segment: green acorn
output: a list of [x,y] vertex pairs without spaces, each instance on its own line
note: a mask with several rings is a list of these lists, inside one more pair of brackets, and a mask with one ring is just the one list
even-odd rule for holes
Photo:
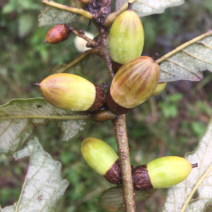
[[109,109],[115,114],[123,114],[127,113],[135,107],[141,104],[147,100],[152,94],[158,84],[160,69],[157,63],[150,57],[146,56],[141,56],[130,61],[123,65],[116,74],[112,82],[111,86],[106,95],[106,103]]
[[162,157],[154,160],[150,162],[146,165],[137,166],[132,172],[133,177],[134,181],[134,188],[138,190],[145,190],[170,187],[179,183],[186,179],[190,173],[192,169],[192,168],[197,167],[197,164],[192,164],[185,159],[180,157],[174,156],[165,156],[167,157]]
[[84,158],[88,165],[94,170],[101,175],[102,175],[110,182],[114,184],[120,184],[121,182],[121,174],[119,160],[117,155],[115,152],[108,144],[101,140],[93,137],[89,137],[85,139],[84,139],[81,144],[81,151]]
[[46,35],[46,41],[45,39],[44,44],[47,43],[56,44],[64,41],[69,37],[70,31],[68,25],[64,24],[59,24],[55,26],[48,31]]
[[129,61],[140,56],[143,50],[144,40],[144,35],[142,23],[139,17],[132,9],[132,4],[129,3],[129,5],[128,10],[125,11],[118,16],[113,23],[111,29],[109,36],[109,49],[111,57],[113,61],[120,64],[124,64]]
[[158,83],[158,84],[155,89],[151,96],[156,96],[162,92],[165,88],[167,84],[167,82],[161,82],[163,83]]
[[40,83],[35,83],[33,84],[39,86],[41,92],[44,97],[48,102],[56,107],[67,110],[76,111],[95,111],[101,108],[104,103],[104,93],[101,87],[93,84],[87,80],[79,76],[73,74],[63,73],[60,73],[51,75],[46,78]]

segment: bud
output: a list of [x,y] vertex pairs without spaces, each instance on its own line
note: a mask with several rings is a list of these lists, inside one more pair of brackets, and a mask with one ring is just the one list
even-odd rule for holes
[[154,189],[159,188],[165,188],[170,187],[179,183],[186,179],[190,173],[192,169],[192,168],[197,167],[197,164],[192,164],[185,159],[180,157],[174,156],[165,156],[167,157],[162,157],[154,160],[149,163],[146,165],[137,166],[132,172],[134,180],[134,188],[138,190],[148,190],[154,188]]
[[150,57],[145,56],[141,56],[130,61],[123,65],[116,74],[112,82],[111,86],[106,95],[106,103],[109,109],[115,114],[123,114],[127,113],[135,107],[141,104],[147,100],[151,95],[155,89],[158,83],[160,69],[157,63]]
[[143,27],[140,19],[136,13],[132,10],[131,5],[133,4],[129,4],[129,8],[118,16],[113,23],[111,29],[109,36],[109,49],[111,57],[113,61],[120,64],[124,64],[129,61],[140,56],[142,52],[144,43],[144,36]]
[[102,110],[104,111],[99,111],[95,113],[92,114],[91,117],[92,120],[98,122],[102,123],[107,121],[109,120],[113,120],[118,116],[114,114],[110,111],[108,110]]
[[158,83],[158,84],[155,89],[151,96],[155,96],[159,94],[163,91],[166,86],[167,82],[161,82],[163,83]]
[[63,24],[59,24],[55,26],[48,31],[46,35],[46,41],[45,39],[44,44],[47,43],[56,44],[64,41],[68,38],[70,31],[68,25]]
[[114,184],[120,184],[121,182],[121,174],[119,162],[117,154],[115,152],[108,144],[101,140],[93,137],[89,137],[85,139],[84,139],[81,144],[81,151],[84,158],[88,165],[94,170],[101,175],[102,175],[110,182]]
[[35,85],[39,86],[43,96],[48,102],[56,107],[67,110],[76,111],[95,111],[101,108],[104,103],[104,93],[102,89],[98,86],[93,84],[87,80],[79,76],[73,74],[63,73],[54,74],[49,76],[43,80],[40,84],[35,82]]

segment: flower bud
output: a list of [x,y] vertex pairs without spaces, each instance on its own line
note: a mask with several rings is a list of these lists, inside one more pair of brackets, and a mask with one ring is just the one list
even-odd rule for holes
[[117,154],[115,152],[108,144],[101,140],[93,137],[89,137],[85,139],[84,139],[81,144],[81,151],[84,158],[88,165],[94,170],[101,175],[102,175],[110,182],[114,184],[120,184],[121,182],[121,174],[119,162]]
[[112,60],[117,63],[124,64],[129,61],[140,56],[142,52],[144,43],[144,36],[143,27],[140,19],[138,15],[132,10],[131,5],[131,3],[129,7],[129,8],[118,16],[113,23],[111,29],[109,36],[109,49]]
[[167,82],[161,82],[163,83],[158,83],[158,84],[155,89],[151,96],[155,96],[159,94],[163,91],[166,86]]
[[185,159],[180,157],[174,156],[165,156],[167,157],[162,157],[154,160],[149,163],[146,165],[137,166],[132,172],[134,181],[134,188],[138,190],[146,190],[160,188],[165,188],[170,187],[179,183],[187,178],[190,173],[192,169],[192,168],[197,167],[197,164],[192,164]]
[[104,93],[102,89],[98,86],[93,84],[87,80],[77,75],[65,73],[54,74],[49,76],[43,80],[40,84],[35,82],[35,85],[39,86],[43,96],[48,102],[56,107],[67,110],[76,111],[95,111],[101,108],[104,103]]
[[47,43],[56,44],[64,41],[68,38],[70,31],[68,25],[63,24],[59,24],[55,26],[48,31],[46,35],[46,41],[45,39],[44,44]]
[[116,74],[112,82],[111,86],[106,95],[106,103],[109,109],[115,114],[123,114],[127,113],[135,107],[147,100],[151,95],[155,89],[158,83],[160,69],[157,63],[150,57],[145,56],[141,56],[130,61],[123,65]]

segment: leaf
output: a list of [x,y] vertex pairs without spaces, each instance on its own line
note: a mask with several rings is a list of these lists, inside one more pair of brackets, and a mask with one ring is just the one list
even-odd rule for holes
[[[195,151],[186,154],[185,157],[190,163],[198,163],[198,168],[193,169],[187,179],[173,187],[169,188],[162,212],[178,212],[178,211],[182,212],[186,211],[187,212],[192,212],[197,211],[199,212],[204,211],[207,205],[212,203],[212,191],[211,187],[212,183],[212,153],[211,155],[212,149],[212,119],[211,119],[204,135],[200,141]],[[198,198],[192,199],[193,194],[197,191],[198,193]]]
[[18,20],[18,33],[20,38],[22,38],[26,36],[31,30],[33,26],[33,20],[34,22],[32,15],[28,14],[23,14],[25,15],[21,15]]
[[[184,3],[184,0],[136,0],[135,2],[133,1],[130,2],[134,2],[132,8],[138,15],[139,17],[143,17],[149,15],[162,13],[167,9],[165,8],[178,6]],[[129,1],[127,0],[117,0],[116,3],[116,10],[120,8],[125,3]]]
[[203,79],[203,71],[207,70],[212,72],[212,31],[209,32],[197,37],[190,41],[180,46],[174,50],[165,55],[161,58],[156,61],[160,64],[160,77],[159,82],[182,80],[199,81]]
[[[40,27],[46,25],[66,24],[76,21],[80,16],[80,15],[67,11],[55,8],[55,7],[48,6],[44,6],[42,10],[41,9],[41,13],[38,17],[38,22],[39,22],[38,26]],[[49,1],[52,2],[54,1]]]
[[30,160],[27,172],[25,179],[19,199],[13,206],[9,206],[2,209],[2,212],[13,212],[18,211],[22,212],[33,211],[40,211],[44,212],[55,211],[55,207],[59,199],[61,198],[69,184],[67,180],[62,179],[60,174],[61,172],[61,163],[52,159],[52,158],[48,153],[44,151],[37,138],[35,137],[34,139],[29,141],[27,145],[21,150],[15,153],[14,153],[13,157],[18,160],[24,157],[30,156]]
[[20,148],[23,143],[32,132],[34,125],[45,125],[48,120],[53,120],[57,119],[63,121],[60,121],[59,126],[63,132],[62,138],[66,141],[73,139],[80,135],[83,131],[87,130],[90,125],[90,121],[87,113],[81,112],[74,112],[60,109],[55,107],[48,103],[45,99],[41,98],[35,98],[33,99],[15,99],[4,105],[0,107],[0,153],[13,154],[16,150]]

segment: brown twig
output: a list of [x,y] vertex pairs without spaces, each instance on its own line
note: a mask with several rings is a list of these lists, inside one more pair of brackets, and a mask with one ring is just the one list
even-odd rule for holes
[[69,27],[69,30],[77,36],[82,38],[88,42],[94,47],[100,46],[99,45],[99,43],[94,41],[86,36],[82,30],[78,30],[78,31],[73,28],[74,27]]
[[93,17],[92,13],[89,12],[80,8],[75,8],[71,7],[61,4],[56,3],[56,2],[45,0],[43,0],[42,3],[56,8],[68,11],[74,13],[76,13],[82,15],[87,18],[89,19],[93,19]]
[[98,54],[98,49],[91,49],[87,51],[82,54],[76,58],[63,68],[58,72],[56,73],[60,73],[64,72],[69,68],[73,66],[89,55],[92,53],[97,54]]
[[125,207],[127,212],[135,212],[136,210],[135,206],[134,193],[131,171],[130,159],[129,154],[128,141],[126,129],[126,124],[125,115],[122,115],[117,117],[117,119],[113,121],[113,126],[115,131],[119,152],[119,158],[121,167],[122,179],[123,188],[124,196],[124,201]]
[[[132,180],[131,167],[130,162],[129,151],[127,134],[126,129],[126,124],[125,115],[122,115],[117,117],[114,121],[112,121],[116,137],[118,147],[119,151],[119,159],[120,161],[122,178],[123,186],[124,202],[126,209],[127,212],[134,212],[136,211],[134,194],[134,190]],[[101,45],[99,53],[103,58],[106,64],[111,80],[113,79],[114,75],[114,73],[112,69],[112,63],[108,47],[108,38],[109,32],[105,30],[102,28],[101,30],[100,28]]]

